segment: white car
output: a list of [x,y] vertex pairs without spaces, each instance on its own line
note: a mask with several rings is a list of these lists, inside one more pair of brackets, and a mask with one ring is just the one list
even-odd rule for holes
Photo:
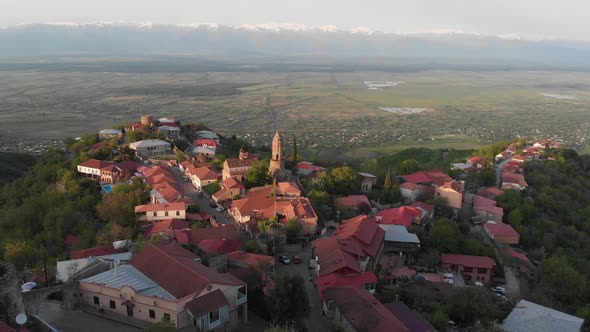
[[483,285],[484,284],[478,281],[476,283],[475,281],[475,286],[482,287]]
[[217,206],[219,207],[216,207],[216,211],[220,212],[220,213],[224,211],[224,210],[221,206]]
[[496,287],[492,287],[491,290],[496,293],[503,295],[505,295],[506,291],[507,290],[503,287],[498,286]]
[[444,273],[443,276],[445,279],[451,279],[455,276],[453,274],[449,273]]

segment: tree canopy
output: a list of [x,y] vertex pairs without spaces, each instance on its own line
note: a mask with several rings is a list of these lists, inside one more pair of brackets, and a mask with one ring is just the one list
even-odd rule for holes
[[305,280],[298,274],[288,274],[284,273],[276,276],[273,287],[266,298],[267,309],[273,319],[280,323],[290,323],[309,316],[310,312],[310,307],[308,295],[305,288]]

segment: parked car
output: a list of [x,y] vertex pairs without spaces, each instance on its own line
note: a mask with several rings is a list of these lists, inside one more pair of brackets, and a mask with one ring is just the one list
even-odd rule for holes
[[455,276],[453,274],[449,273],[444,273],[443,275],[444,279],[451,279]]
[[299,264],[301,263],[301,259],[300,256],[295,256],[297,255],[293,256],[292,255],[292,260],[294,264]]
[[478,281],[476,283],[475,281],[475,286],[482,287],[483,285],[484,284]]
[[449,319],[448,324],[451,329],[458,329],[459,327],[457,323],[452,320],[450,320]]
[[506,293],[506,291],[504,287],[496,286],[497,287],[492,287],[491,290],[496,293],[498,294],[505,295]]
[[496,296],[501,299],[507,302],[508,301],[509,301],[507,297],[505,295],[498,293],[496,293]]
[[189,178],[187,176],[183,176],[183,180],[186,182],[189,182]]
[[220,212],[220,213],[224,211],[223,207],[219,206],[217,206],[216,209],[216,211]]
[[216,208],[217,206],[218,205],[214,202],[212,200],[209,204],[210,207],[212,208]]
[[286,265],[290,264],[291,261],[290,260],[288,256],[279,256],[279,261],[284,264]]
[[198,197],[201,198],[203,197],[203,192],[201,191],[198,192]]

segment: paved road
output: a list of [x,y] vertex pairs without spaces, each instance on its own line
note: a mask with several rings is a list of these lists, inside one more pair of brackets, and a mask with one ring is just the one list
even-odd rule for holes
[[213,208],[209,206],[210,200],[205,192],[202,197],[198,197],[198,192],[196,188],[194,188],[191,182],[184,182],[183,175],[178,166],[174,166],[170,168],[170,169],[174,176],[175,176],[183,191],[184,196],[188,197],[200,206],[200,211],[205,212],[214,217],[217,222],[224,225],[229,224],[234,224],[235,222],[231,216],[229,218],[224,216],[224,214],[217,211]]
[[498,187],[501,187],[501,179],[502,169],[507,163],[511,161],[513,157],[511,155],[511,157],[507,159],[502,161],[495,166],[496,178],[496,183]]
[[[311,258],[311,245],[307,245],[303,251],[298,254],[301,258],[302,264],[293,264],[285,265],[277,261],[276,264],[276,272],[279,273],[283,272],[300,274],[306,282],[306,290],[309,296],[311,312],[309,318],[304,321],[309,332],[315,332],[330,331],[330,324],[324,316],[322,316],[322,304],[317,289],[313,286],[316,284],[309,281],[310,273],[308,266],[309,259]],[[291,252],[281,252],[280,255],[286,255],[290,257],[294,254]]]
[[80,311],[64,311],[61,307],[61,303],[56,301],[47,301],[42,303],[39,309],[39,316],[53,327],[63,332],[100,332],[104,331],[123,332],[136,332],[141,330],[135,327],[111,320],[99,317]]

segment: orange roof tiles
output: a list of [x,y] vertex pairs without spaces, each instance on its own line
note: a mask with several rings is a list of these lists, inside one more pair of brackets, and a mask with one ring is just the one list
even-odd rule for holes
[[161,203],[141,205],[135,207],[135,213],[153,211],[165,211],[182,210],[186,210],[186,203],[182,202],[175,202],[173,203],[165,203],[161,204]]

